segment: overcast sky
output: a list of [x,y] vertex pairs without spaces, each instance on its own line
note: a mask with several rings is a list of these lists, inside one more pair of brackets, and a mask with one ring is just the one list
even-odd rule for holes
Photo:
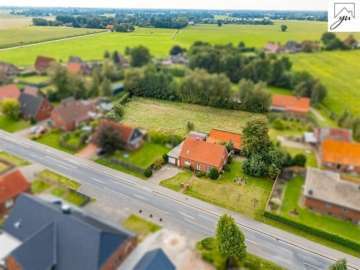
[[251,9],[274,10],[326,10],[328,0],[49,0],[0,0],[0,6],[37,6],[76,7],[103,7],[126,8],[165,8],[188,9]]

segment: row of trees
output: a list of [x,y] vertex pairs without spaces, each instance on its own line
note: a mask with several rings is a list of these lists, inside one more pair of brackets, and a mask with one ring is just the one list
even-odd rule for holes
[[234,47],[232,44],[226,45],[214,45],[204,42],[195,42],[188,51],[189,61],[190,68],[194,69],[199,68],[205,69],[210,73],[225,73],[232,83],[237,83],[242,79],[247,79],[256,83],[261,82],[265,82],[269,85],[273,86],[286,88],[295,90],[294,95],[310,97],[313,104],[320,103],[325,97],[327,92],[324,86],[308,72],[292,72],[292,64],[287,57],[281,57],[279,58],[274,55],[267,55],[263,53],[253,54],[249,56],[243,54],[243,46]]
[[328,51],[335,50],[349,50],[354,49],[358,47],[358,42],[353,35],[349,35],[345,40],[342,40],[336,36],[336,34],[329,32],[327,32],[322,35],[321,40],[323,44],[323,48]]

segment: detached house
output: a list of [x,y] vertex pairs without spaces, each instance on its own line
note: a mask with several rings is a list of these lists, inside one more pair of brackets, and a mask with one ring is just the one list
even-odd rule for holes
[[331,169],[336,170],[347,172],[355,172],[360,173],[360,143],[356,143],[344,141],[338,141],[329,139],[322,142],[320,150],[320,154],[322,165],[326,167]]
[[304,138],[305,136],[305,142],[317,145],[321,145],[322,142],[329,139],[331,140],[340,141],[351,142],[352,140],[352,131],[348,129],[338,128],[332,128],[328,127],[326,128],[315,128],[313,132],[306,132]]
[[273,95],[272,100],[272,104],[271,109],[272,111],[281,112],[285,112],[290,114],[294,116],[298,116],[302,117],[307,115],[307,114],[310,110],[310,99],[305,97],[301,97],[282,95]]
[[207,142],[212,143],[223,144],[232,143],[233,147],[233,149],[237,152],[241,150],[241,136],[240,134],[222,130],[216,129],[212,129],[209,134],[208,139],[207,137]]
[[42,56],[38,56],[35,61],[34,66],[37,72],[41,73],[45,73],[52,64],[56,62],[56,60],[54,58]]
[[98,135],[96,134],[103,128],[110,128],[115,131],[116,131],[122,142],[122,145],[125,149],[130,150],[135,150],[142,146],[144,142],[144,134],[137,128],[133,128],[124,124],[115,122],[110,120],[102,120],[99,126],[97,131],[94,136],[95,139]]
[[83,213],[71,209],[67,206],[55,203],[51,204],[29,195],[21,195],[16,201],[15,205],[4,225],[4,233],[0,235],[0,242],[6,242],[6,245],[0,244],[0,254],[5,254],[5,258],[0,258],[0,260],[4,260],[8,270],[113,270],[117,269],[123,261],[136,245],[136,239],[132,233],[104,223]]
[[69,62],[67,65],[67,69],[69,73],[76,75],[78,74],[85,75],[90,75],[91,73],[91,69],[86,63],[82,62]]
[[96,114],[96,101],[92,101],[76,100],[71,98],[69,99],[63,100],[61,104],[52,111],[51,115],[51,119],[55,127],[62,130],[67,131],[71,131],[75,129],[80,123],[93,119]]
[[0,175],[0,217],[7,213],[14,204],[15,199],[22,193],[30,191],[30,183],[28,183],[26,179],[20,171],[15,169],[7,171]]
[[44,97],[40,95],[34,93],[30,91],[25,92],[25,91],[20,95],[19,99],[21,111],[22,116],[26,119],[30,120],[31,119],[38,121],[42,121],[49,118],[53,109],[53,107],[49,101]]
[[169,153],[169,162],[182,168],[190,168],[197,171],[201,171],[206,173],[212,168],[214,168],[221,172],[228,159],[228,153],[225,146],[204,141],[188,137],[182,144]]
[[306,176],[306,180],[304,188],[304,202],[305,206],[313,210],[326,214],[331,215],[357,223],[360,223],[360,197],[359,184],[358,184],[341,179],[340,174],[328,171],[324,171],[313,168],[308,168]]
[[20,96],[21,93],[18,87],[14,84],[10,84],[8,85],[0,86],[0,101],[1,101],[5,99],[13,99],[18,100]]

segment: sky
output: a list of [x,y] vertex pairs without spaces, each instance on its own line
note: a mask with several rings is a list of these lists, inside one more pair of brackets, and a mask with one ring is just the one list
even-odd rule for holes
[[163,8],[186,9],[247,9],[270,10],[326,10],[327,6],[328,0],[219,0],[140,0],[50,0],[0,0],[0,6],[26,6],[43,7],[47,6],[56,7],[100,7],[123,8]]

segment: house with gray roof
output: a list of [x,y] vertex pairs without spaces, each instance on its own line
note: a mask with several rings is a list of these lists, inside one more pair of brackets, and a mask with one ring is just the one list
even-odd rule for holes
[[53,109],[53,107],[50,102],[46,98],[39,94],[36,94],[33,90],[31,93],[29,87],[25,93],[25,91],[20,94],[19,100],[21,113],[24,119],[31,120],[42,121],[49,118]]
[[[50,270],[77,270],[81,269],[92,270],[111,270],[116,269],[136,245],[136,239],[133,234],[121,229],[111,226],[81,212],[76,211],[64,206],[59,203],[48,203],[29,195],[21,195],[17,200],[15,206],[11,212],[4,225],[4,231],[9,243],[9,238],[15,240],[8,245],[7,254],[4,261],[9,270]],[[15,248],[9,251],[9,246]]]

